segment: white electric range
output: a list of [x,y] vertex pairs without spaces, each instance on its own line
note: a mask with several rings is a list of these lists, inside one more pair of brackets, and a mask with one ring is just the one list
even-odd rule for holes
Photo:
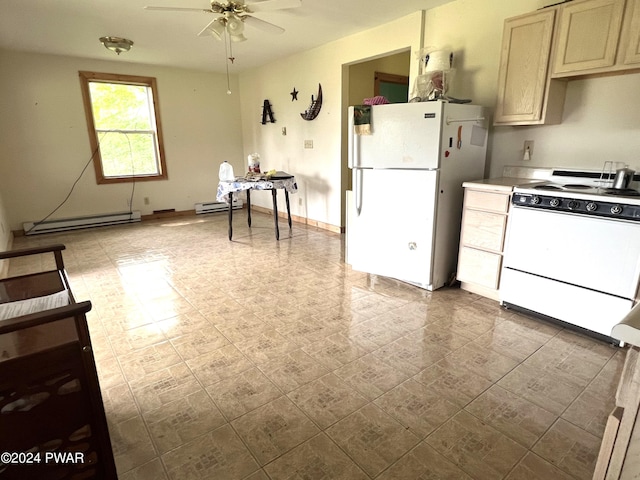
[[[501,278],[500,293],[501,303],[507,307],[528,311],[578,328],[590,334],[615,343],[620,343],[611,337],[611,329],[637,303],[640,278],[640,192],[634,188],[618,190],[607,187],[608,178],[603,180],[601,174],[593,172],[554,171],[550,180],[533,185],[514,188]],[[640,177],[636,176],[630,187],[635,186]]]

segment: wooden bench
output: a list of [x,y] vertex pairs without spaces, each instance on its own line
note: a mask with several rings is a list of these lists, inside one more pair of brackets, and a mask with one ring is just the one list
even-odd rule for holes
[[[54,254],[56,269],[0,279],[0,307],[12,307],[11,303],[25,301],[36,306],[36,311],[0,321],[0,452],[13,452],[12,457],[0,459],[0,477],[4,479],[117,479],[117,474],[85,314],[92,309],[90,301],[76,302],[71,291],[64,265],[62,253],[66,246],[59,244],[49,246],[0,252],[0,259],[11,259],[39,254]],[[42,297],[68,292],[68,303],[58,307],[42,310]]]

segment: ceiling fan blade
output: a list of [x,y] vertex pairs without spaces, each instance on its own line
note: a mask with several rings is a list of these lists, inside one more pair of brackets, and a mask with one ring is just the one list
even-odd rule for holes
[[259,12],[290,8],[300,7],[302,4],[302,0],[264,0],[266,1],[254,2],[246,2],[245,4],[251,12]]
[[250,26],[263,31],[267,33],[276,34],[280,34],[284,32],[284,29],[278,26],[260,19],[250,16],[244,16],[243,19],[244,23]]
[[145,10],[166,11],[179,11],[192,12],[194,11],[199,12],[210,13],[214,13],[212,9],[195,8],[173,7],[150,6],[145,6],[144,8]]

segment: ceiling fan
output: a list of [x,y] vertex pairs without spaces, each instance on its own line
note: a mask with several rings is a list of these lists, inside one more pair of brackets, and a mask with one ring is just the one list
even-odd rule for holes
[[278,26],[255,17],[250,14],[282,9],[298,7],[302,5],[302,0],[275,0],[253,1],[246,3],[242,0],[220,1],[211,0],[211,8],[162,7],[158,6],[149,6],[143,7],[148,10],[171,11],[196,12],[210,13],[218,15],[199,32],[197,36],[211,35],[221,41],[224,37],[226,31],[231,41],[240,42],[247,40],[243,33],[245,24],[269,33],[278,34],[283,33],[284,29]]

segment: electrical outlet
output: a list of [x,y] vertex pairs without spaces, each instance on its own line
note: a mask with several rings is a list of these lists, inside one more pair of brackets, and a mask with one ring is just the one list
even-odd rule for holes
[[298,198],[298,205],[300,206],[304,205],[303,204],[302,198]]
[[286,136],[287,134],[286,127],[282,127],[281,131],[283,136]]
[[524,143],[523,149],[524,153],[524,157],[526,160],[530,160],[533,155],[534,145],[534,141],[532,140],[525,140]]
[[145,205],[149,205],[150,203],[149,197],[144,197],[144,203]]
[[313,149],[313,140],[304,140],[304,148],[307,149]]

